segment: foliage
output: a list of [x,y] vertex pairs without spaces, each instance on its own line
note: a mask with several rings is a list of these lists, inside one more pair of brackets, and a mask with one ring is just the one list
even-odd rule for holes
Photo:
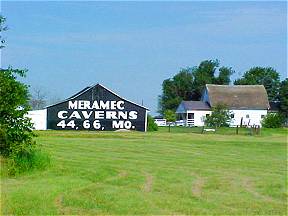
[[[25,115],[29,109],[28,100],[28,87],[24,84],[18,81],[16,76],[18,75],[21,77],[25,76],[26,71],[22,70],[14,70],[11,68],[6,69],[0,69],[0,117],[0,127],[2,132],[2,136],[5,136],[5,141],[1,143],[0,150],[0,154],[8,156],[13,152],[13,154],[20,154],[23,152],[29,151],[34,148],[35,142],[33,141],[32,124],[28,118]],[[3,138],[0,139],[4,140]]]
[[280,105],[280,111],[287,119],[288,117],[288,78],[287,78],[281,82],[279,93]]
[[169,126],[169,133],[170,131],[171,123],[176,121],[176,113],[172,110],[166,110],[164,113],[164,117],[166,120]]
[[[179,70],[181,71],[171,78],[164,80],[162,84],[162,95],[159,96],[159,111],[162,115],[168,109],[175,111],[178,106],[182,100],[198,100],[201,98],[201,94],[205,84],[222,84],[222,85],[230,83],[230,77],[233,73],[232,68],[224,67],[219,67],[220,64],[218,60],[205,60],[200,63],[198,67],[189,67]],[[219,74],[217,78],[215,75],[218,69],[219,70]]]
[[282,126],[284,119],[283,115],[282,115],[278,113],[268,113],[264,118],[262,121],[262,126],[266,128],[280,128]]
[[254,67],[244,73],[243,77],[240,79],[235,80],[234,83],[236,85],[264,85],[265,88],[267,92],[269,101],[277,101],[278,99],[278,94],[280,83],[280,78],[279,74],[276,70],[271,67]]
[[149,114],[147,118],[148,122],[147,120],[148,125],[147,126],[147,131],[157,131],[158,129],[158,127],[154,120],[155,119],[151,116]]
[[166,110],[164,113],[164,117],[168,123],[175,122],[176,120],[176,115],[174,111],[172,110]]
[[20,154],[11,154],[8,160],[8,174],[13,176],[18,175],[25,172],[35,170],[40,170],[45,168],[50,165],[50,158],[48,154],[39,150],[34,149],[30,151],[23,152]]
[[206,117],[205,122],[206,125],[212,127],[219,127],[228,126],[231,119],[231,116],[229,110],[228,110],[226,105],[222,104],[217,104],[216,106],[212,108],[212,114]]

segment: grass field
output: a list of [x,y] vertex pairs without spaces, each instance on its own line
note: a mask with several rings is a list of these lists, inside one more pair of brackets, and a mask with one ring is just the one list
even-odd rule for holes
[[242,131],[242,135],[234,135],[234,129],[227,129],[221,130],[215,134],[198,134],[183,128],[172,128],[172,133],[168,133],[166,128],[162,128],[159,132],[144,133],[136,132],[82,132],[52,131],[38,132],[37,142],[42,145],[44,150],[50,154],[52,163],[46,171],[35,171],[12,178],[7,176],[5,162],[1,159],[1,214],[27,214],[31,215],[72,214],[172,214],[261,214],[286,215],[287,205],[287,129],[263,130],[260,136],[246,136],[246,131]]

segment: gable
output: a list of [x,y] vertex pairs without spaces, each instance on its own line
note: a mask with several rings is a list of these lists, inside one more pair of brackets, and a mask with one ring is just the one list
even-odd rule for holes
[[[57,129],[80,130],[84,129],[93,130],[111,130],[124,129],[144,131],[146,130],[146,117],[148,109],[121,97],[115,93],[99,84],[84,89],[68,99],[56,104],[47,107],[47,129]],[[68,122],[72,121],[72,123]]]

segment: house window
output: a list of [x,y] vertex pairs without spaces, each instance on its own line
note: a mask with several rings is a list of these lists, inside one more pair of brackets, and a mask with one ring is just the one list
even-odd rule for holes
[[209,115],[210,117],[210,114],[206,114],[206,119]]
[[188,119],[194,119],[194,113],[188,113]]
[[246,118],[249,118],[249,114],[246,114]]
[[233,118],[234,118],[234,114],[231,114],[230,117]]
[[262,120],[265,116],[266,115],[261,115]]

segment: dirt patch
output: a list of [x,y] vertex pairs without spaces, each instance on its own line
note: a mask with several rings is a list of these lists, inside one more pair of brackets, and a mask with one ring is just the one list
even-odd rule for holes
[[126,171],[121,171],[119,172],[117,177],[122,178],[128,176],[128,172]]
[[191,191],[193,196],[197,197],[201,197],[202,193],[203,186],[205,185],[205,179],[202,177],[196,174],[193,174],[193,176],[196,176],[196,180],[193,181]]
[[148,174],[146,174],[146,178],[145,183],[143,187],[143,191],[147,193],[151,192],[153,184],[153,176]]
[[246,178],[242,180],[242,184],[243,188],[257,198],[261,199],[268,202],[272,202],[274,201],[271,197],[267,196],[261,194],[256,191],[255,192],[255,187],[253,182],[250,179]]

